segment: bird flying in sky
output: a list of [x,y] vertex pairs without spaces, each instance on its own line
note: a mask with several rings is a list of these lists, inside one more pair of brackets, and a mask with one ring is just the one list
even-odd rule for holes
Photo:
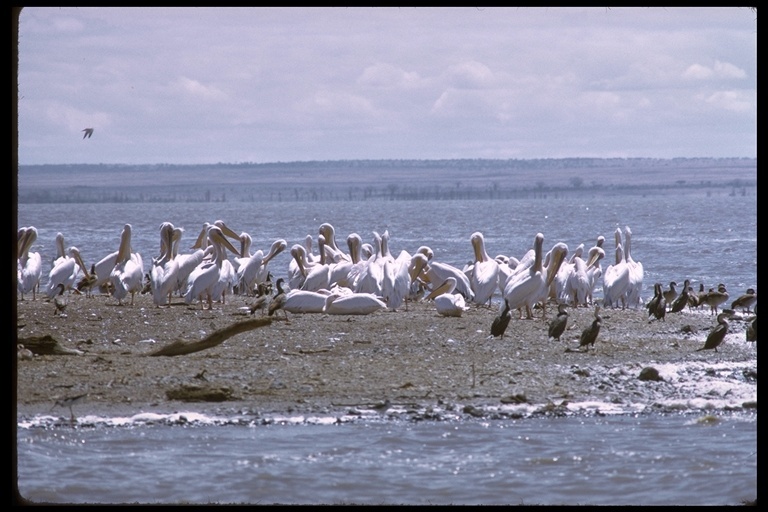
[[83,138],[89,138],[92,136],[94,129],[95,128],[86,128],[81,131],[85,132]]

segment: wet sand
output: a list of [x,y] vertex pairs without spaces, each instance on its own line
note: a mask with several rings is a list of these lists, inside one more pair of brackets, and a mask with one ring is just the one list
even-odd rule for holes
[[197,341],[216,331],[245,320],[262,317],[261,311],[251,316],[246,308],[254,299],[236,295],[207,311],[176,298],[170,307],[155,307],[149,295],[136,295],[134,304],[119,305],[108,295],[88,296],[71,294],[64,315],[54,315],[55,305],[42,297],[16,302],[19,340],[49,335],[66,348],[78,350],[78,355],[36,355],[30,360],[17,360],[17,415],[52,414],[69,418],[69,408],[55,405],[59,399],[88,394],[72,408],[75,415],[130,415],[142,412],[196,411],[214,414],[249,413],[330,414],[354,410],[396,407],[425,411],[440,409],[481,417],[503,404],[529,404],[548,414],[567,403],[592,401],[616,404],[644,404],[651,408],[664,400],[701,398],[666,381],[638,379],[643,369],[673,362],[749,362],[755,391],[754,403],[734,403],[731,408],[756,408],[756,344],[744,341],[745,322],[733,319],[729,332],[742,334],[716,351],[698,351],[715,318],[702,310],[667,315],[666,322],[648,321],[647,310],[601,310],[603,326],[593,349],[577,352],[579,335],[593,320],[594,308],[569,308],[569,325],[560,342],[547,337],[547,324],[557,312],[550,303],[545,320],[538,309],[532,321],[513,317],[503,338],[490,337],[490,326],[498,310],[474,306],[460,318],[441,317],[430,302],[411,303],[395,312],[383,311],[364,316],[309,314],[276,314],[268,325],[238,334],[211,348],[176,357],[150,355],[176,340]]

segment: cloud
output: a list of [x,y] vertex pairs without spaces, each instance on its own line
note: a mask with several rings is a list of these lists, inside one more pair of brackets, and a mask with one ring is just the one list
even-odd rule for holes
[[175,82],[171,84],[171,88],[188,96],[198,99],[217,101],[222,101],[227,99],[227,94],[215,87],[204,85],[198,81],[183,76],[178,78]]
[[421,81],[418,73],[405,71],[390,64],[384,63],[379,63],[374,65],[366,67],[363,72],[357,80],[357,84],[366,86],[386,88],[410,87],[416,85]]
[[734,90],[727,91],[717,91],[705,97],[704,101],[708,104],[715,106],[722,109],[737,112],[753,112],[757,109],[754,101],[754,97],[746,91]]
[[747,77],[747,73],[742,69],[732,64],[725,62],[715,61],[714,66],[710,67],[699,64],[693,64],[688,67],[683,74],[684,78],[699,80],[704,80],[712,78],[717,79],[743,79]]

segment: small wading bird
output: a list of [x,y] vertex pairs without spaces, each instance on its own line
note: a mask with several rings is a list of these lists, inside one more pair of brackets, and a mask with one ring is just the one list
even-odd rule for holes
[[590,345],[594,346],[602,324],[602,319],[599,313],[600,307],[596,305],[594,314],[595,318],[590,326],[583,330],[580,339],[580,343],[579,348],[584,347],[587,352]]
[[564,303],[558,303],[558,315],[549,323],[548,332],[548,336],[559,341],[566,328],[568,319],[568,313],[566,309],[567,305]]
[[727,320],[729,315],[726,313],[720,313],[717,317],[718,325],[714,327],[707,337],[705,345],[697,350],[698,351],[715,349],[713,350],[717,353],[717,347],[722,344],[728,331],[728,324]]
[[720,283],[718,286],[717,290],[711,288],[704,296],[700,296],[700,303],[703,305],[708,305],[710,308],[711,314],[717,314],[717,308],[728,300],[729,295],[724,284]]
[[74,414],[72,410],[72,406],[82,401],[89,394],[85,393],[84,394],[68,397],[58,400],[57,399],[51,409],[52,411],[56,406],[69,408],[71,416],[70,423],[73,424],[77,421]]
[[669,282],[669,288],[662,293],[667,304],[671,306],[672,304],[678,296],[678,292],[676,288],[678,284],[674,281]]
[[738,308],[740,308],[747,313],[752,313],[751,307],[756,303],[757,299],[756,292],[754,288],[748,288],[745,293],[734,300],[731,305],[731,309],[735,310]]
[[94,131],[94,128],[86,128],[80,131],[84,132],[83,139],[91,137]]
[[54,316],[62,315],[67,306],[68,302],[67,298],[64,295],[65,285],[61,283],[57,285],[58,294],[53,298],[55,307],[54,312]]
[[505,299],[504,303],[504,307],[498,316],[496,316],[492,322],[490,332],[493,337],[499,337],[503,339],[504,334],[510,322],[511,316],[511,312],[508,301]]
[[17,360],[33,360],[34,356],[33,352],[25,347],[23,344],[17,344]]

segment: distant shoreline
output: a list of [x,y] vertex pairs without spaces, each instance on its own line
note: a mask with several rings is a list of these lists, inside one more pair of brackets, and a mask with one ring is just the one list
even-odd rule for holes
[[[151,165],[75,164],[18,166],[18,202],[33,204],[58,203],[171,202],[288,202],[292,201],[510,199],[570,196],[627,194],[699,192],[709,194],[752,195],[756,193],[757,160],[745,158],[720,159],[706,158],[653,159],[649,158],[618,159],[567,158],[561,159],[509,160],[366,160],[188,165],[163,164]],[[121,187],[114,187],[116,175],[120,178]]]

